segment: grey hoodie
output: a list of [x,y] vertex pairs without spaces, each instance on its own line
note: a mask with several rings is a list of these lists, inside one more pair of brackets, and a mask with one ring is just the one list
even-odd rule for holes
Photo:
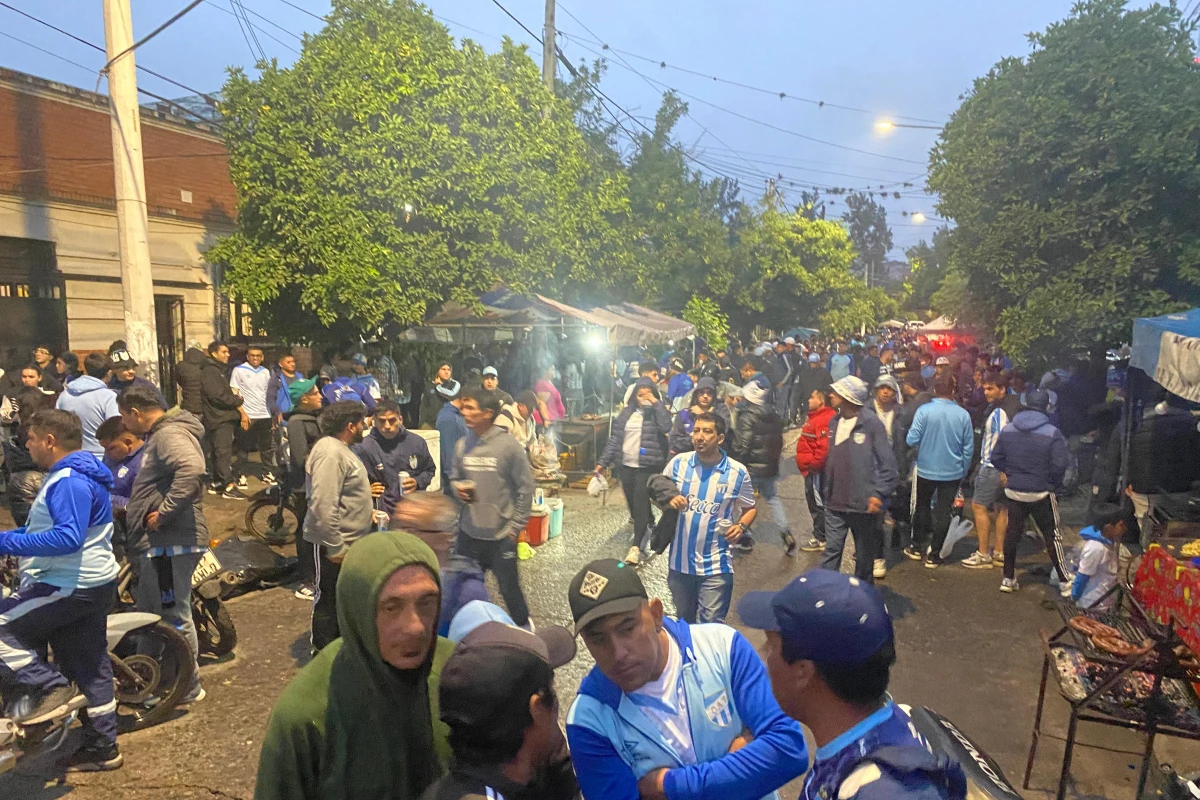
[[473,480],[476,484],[476,500],[464,507],[459,526],[461,531],[472,538],[483,540],[500,540],[508,536],[516,538],[524,528],[529,519],[535,485],[529,461],[524,448],[501,428],[493,425],[482,437],[471,431],[456,444],[450,480]]
[[[207,547],[209,538],[202,506],[203,485],[206,472],[205,461],[200,442],[204,433],[203,424],[190,412],[177,407],[165,412],[148,433],[140,470],[131,490],[131,496],[127,507],[128,549],[131,554],[142,554],[151,547],[192,546]],[[149,530],[144,521],[151,511],[159,512],[158,530]]]
[[339,555],[355,541],[370,532],[374,507],[366,467],[351,448],[335,437],[325,436],[314,442],[305,464],[307,505],[303,535],[306,541],[326,547],[330,555]]

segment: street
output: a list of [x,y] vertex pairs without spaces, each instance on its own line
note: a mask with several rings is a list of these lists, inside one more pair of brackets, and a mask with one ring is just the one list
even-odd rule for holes
[[[1027,537],[1018,574],[1025,588],[1013,596],[997,592],[1000,570],[966,570],[954,564],[930,572],[892,552],[890,574],[880,583],[896,626],[898,662],[892,673],[891,692],[898,702],[929,706],[948,717],[1000,763],[1011,783],[1019,786],[1027,754],[1042,660],[1038,640],[1038,629],[1055,626],[1057,615],[1042,602],[1052,590],[1045,587],[1046,556]],[[0,797],[33,800],[68,797],[73,800],[251,798],[263,730],[275,698],[307,658],[308,604],[294,598],[290,589],[278,588],[236,597],[228,604],[238,629],[239,643],[234,655],[220,662],[201,664],[207,699],[163,725],[121,737],[126,766],[116,772],[73,775],[67,783],[57,784],[51,768],[23,763],[16,774],[0,778]],[[627,511],[619,493],[612,493],[605,504],[581,491],[567,491],[564,535],[537,549],[537,556],[521,564],[522,579],[536,623],[571,625],[565,589],[578,568],[596,557],[621,557],[628,548]],[[1107,749],[1077,748],[1073,767],[1075,797],[1128,798],[1132,795],[1142,737],[1110,728],[1083,727],[1081,740]],[[776,589],[816,563],[818,553],[799,553],[793,561],[784,555],[767,509],[755,527],[757,547],[737,562],[735,599],[748,589]],[[1066,705],[1051,688],[1047,694],[1045,731],[1027,797],[1053,796],[1062,752],[1059,740],[1065,731]],[[785,458],[781,492],[798,539],[806,540],[809,527],[802,482],[789,458]],[[592,661],[583,647],[574,662],[556,672],[563,712]],[[206,498],[214,531],[227,535],[239,523],[246,504]],[[666,585],[666,558],[659,557],[640,569],[649,591],[671,608]],[[1155,746],[1161,762],[1188,745],[1161,738]],[[968,554],[973,538],[958,544],[955,556]],[[798,780],[782,792],[789,800],[799,793]],[[761,634],[748,632],[752,643],[761,646]],[[1075,507],[1065,503],[1067,524]],[[1041,566],[1040,578],[1026,573]],[[738,627],[736,612],[728,622]]]

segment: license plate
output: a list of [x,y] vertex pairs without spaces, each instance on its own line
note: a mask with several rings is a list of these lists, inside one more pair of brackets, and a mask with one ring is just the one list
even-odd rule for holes
[[199,562],[192,576],[192,587],[195,588],[208,579],[213,578],[219,575],[222,567],[221,563],[211,550],[205,552],[202,558]]

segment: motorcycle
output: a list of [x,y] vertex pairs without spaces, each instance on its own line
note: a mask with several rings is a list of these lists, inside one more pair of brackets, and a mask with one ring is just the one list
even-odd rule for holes
[[237,643],[237,633],[231,616],[222,600],[222,562],[210,548],[202,558],[192,576],[191,607],[192,617],[197,633],[199,652],[219,659],[233,650]]

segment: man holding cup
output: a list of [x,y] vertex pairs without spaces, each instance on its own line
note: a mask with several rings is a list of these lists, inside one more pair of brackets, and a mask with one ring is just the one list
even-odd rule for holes
[[491,570],[495,575],[512,620],[520,627],[528,627],[530,623],[527,603],[520,585],[517,564],[517,540],[529,519],[535,485],[528,458],[523,447],[494,422],[501,409],[501,399],[497,393],[480,388],[469,390],[464,394],[461,410],[468,432],[455,446],[450,478],[454,495],[465,505],[460,516],[457,553],[473,560],[485,571]]

